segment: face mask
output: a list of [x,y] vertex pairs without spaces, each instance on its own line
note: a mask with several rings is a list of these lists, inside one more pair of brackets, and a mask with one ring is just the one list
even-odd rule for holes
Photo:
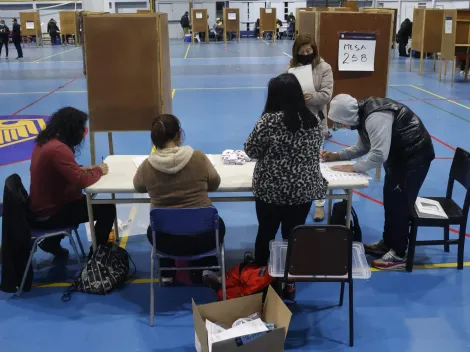
[[312,54],[302,55],[298,55],[297,58],[298,62],[302,65],[308,65],[312,63],[314,57],[314,53],[310,53]]

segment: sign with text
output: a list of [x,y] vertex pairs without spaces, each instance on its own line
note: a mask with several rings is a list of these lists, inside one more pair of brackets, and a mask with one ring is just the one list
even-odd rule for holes
[[361,33],[339,32],[338,70],[340,71],[365,71],[370,72],[374,71],[374,65],[376,42],[376,37],[375,33]]
[[445,34],[452,34],[452,30],[453,24],[452,17],[446,17],[445,22]]

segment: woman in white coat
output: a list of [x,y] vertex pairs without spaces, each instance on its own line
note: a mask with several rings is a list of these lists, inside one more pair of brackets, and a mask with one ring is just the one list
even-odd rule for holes
[[[292,56],[288,73],[294,73],[299,66],[311,65],[312,69],[313,85],[313,89],[306,92],[304,88],[304,94],[307,106],[313,113],[321,118],[322,134],[324,139],[332,138],[328,129],[327,122],[327,106],[332,98],[333,88],[333,75],[331,66],[320,57],[314,37],[310,34],[300,34],[295,40],[293,45]],[[313,216],[314,220],[318,222],[324,220],[325,214],[324,205],[326,200],[318,200],[314,202],[316,207]],[[296,72],[297,77],[301,72]]]

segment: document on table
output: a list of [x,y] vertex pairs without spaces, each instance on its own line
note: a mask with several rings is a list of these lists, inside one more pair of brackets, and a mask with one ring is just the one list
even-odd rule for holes
[[339,181],[346,180],[369,180],[372,178],[368,174],[364,173],[356,173],[352,172],[352,173],[336,171],[330,168],[334,166],[345,165],[352,165],[352,162],[348,161],[341,161],[339,162],[329,162],[325,163],[325,162],[320,163],[320,166],[322,174],[327,180],[335,180]]
[[137,169],[148,157],[149,156],[139,156],[134,158],[133,157],[133,162]]
[[209,351],[212,352],[212,344],[218,342],[231,339],[242,336],[268,331],[268,329],[261,319],[257,319],[240,325],[234,328],[228,329],[218,334],[212,335],[208,335],[208,339]]
[[302,90],[304,94],[307,93],[311,94],[316,92],[313,83],[313,79],[312,66],[310,65],[304,65],[306,66],[301,66],[288,69],[288,73],[294,74],[298,80],[301,86]]

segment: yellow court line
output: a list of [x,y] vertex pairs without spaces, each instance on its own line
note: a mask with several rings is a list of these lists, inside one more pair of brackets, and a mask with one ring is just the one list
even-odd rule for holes
[[[423,264],[413,265],[413,269],[434,269],[451,268],[455,268],[457,267],[457,263],[453,262],[455,263],[445,263],[427,264]],[[383,272],[387,270],[382,270],[374,268],[371,267],[371,271],[374,272]],[[464,262],[463,265],[464,267],[468,267],[470,266],[470,262]],[[403,271],[404,269],[402,270],[394,270],[397,271]]]
[[172,99],[173,99],[176,92],[176,89],[173,89],[172,92]]
[[60,53],[55,54],[36,60],[32,62],[36,63],[50,58],[60,55],[61,55],[65,53],[73,51],[78,49],[81,47],[75,47],[75,48],[60,52]]
[[191,45],[191,43],[189,43],[189,44],[186,51],[184,58],[184,59],[188,59],[187,58]]
[[452,103],[459,106],[464,108],[470,110],[470,107],[463,104],[457,102],[451,99],[449,99],[434,93],[425,89],[418,87],[414,85],[408,85],[411,87],[424,92],[431,95],[444,100]]
[[255,89],[267,89],[266,85],[265,87],[213,87],[193,88],[177,88],[176,90],[180,91],[191,90],[236,90]]

